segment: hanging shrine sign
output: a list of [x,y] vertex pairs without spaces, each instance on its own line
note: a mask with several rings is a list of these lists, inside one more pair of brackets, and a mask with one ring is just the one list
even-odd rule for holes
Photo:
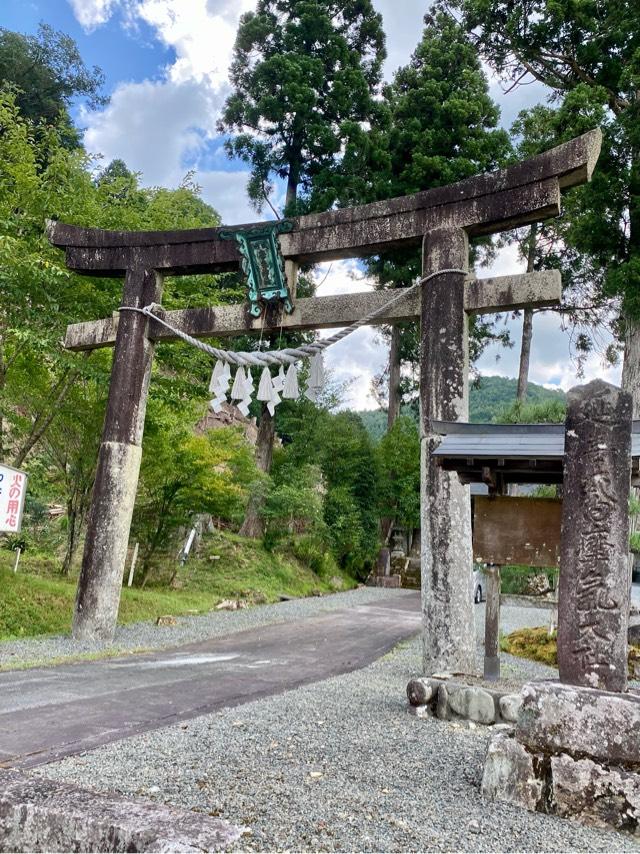
[[15,533],[20,532],[26,494],[27,474],[11,467],[0,464],[0,532],[7,533]]

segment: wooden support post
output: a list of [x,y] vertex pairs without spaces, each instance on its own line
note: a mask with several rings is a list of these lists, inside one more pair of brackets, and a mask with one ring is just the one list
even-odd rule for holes
[[[73,621],[73,638],[80,640],[111,641],[115,631],[131,521],[135,499],[142,451],[141,447],[154,346],[147,336],[147,319],[138,312],[122,311],[120,317],[114,352],[109,394],[86,537]],[[141,307],[161,299],[162,279],[154,270],[130,268],[126,273],[123,306]]]
[[17,573],[18,566],[19,564],[21,553],[21,547],[17,547],[16,551],[16,555],[13,570],[14,574]]
[[[461,483],[456,472],[448,472],[438,465],[432,453],[442,438],[432,430],[432,421],[468,421],[468,323],[464,295],[465,273],[445,273],[426,282],[423,288],[421,322],[421,372],[420,389],[421,411],[421,556],[424,672],[428,674],[441,671],[471,673],[475,670],[475,633],[472,594],[472,554],[469,486]],[[423,276],[448,268],[468,269],[468,237],[463,229],[453,227],[432,230],[425,235],[423,247]]]
[[486,586],[485,633],[484,678],[489,681],[498,681],[500,677],[500,567],[496,565],[490,565],[485,568]]
[[132,587],[133,580],[134,576],[135,568],[137,561],[139,547],[139,543],[137,541],[134,546],[130,567],[128,579],[128,588]]

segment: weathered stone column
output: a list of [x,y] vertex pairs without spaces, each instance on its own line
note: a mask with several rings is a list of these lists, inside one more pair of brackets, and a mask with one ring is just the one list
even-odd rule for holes
[[[441,440],[432,430],[432,420],[468,421],[468,321],[464,306],[464,273],[446,273],[429,280],[423,287],[421,307],[421,560],[423,623],[423,659],[425,675],[440,671],[471,673],[475,670],[475,639],[472,585],[471,517],[469,487],[460,483],[458,475],[438,467],[431,453]],[[468,269],[468,239],[464,229],[442,228],[427,232],[423,245],[423,276],[447,268]]]
[[[109,394],[86,537],[73,621],[73,638],[80,640],[111,640],[115,631],[131,521],[137,487],[142,451],[141,447],[154,346],[147,336],[147,319],[137,312],[125,311],[120,314],[113,359]],[[153,270],[128,269],[126,276],[122,305],[140,307],[161,300],[162,278]]]
[[611,691],[625,691],[627,683],[627,635],[630,591],[628,562],[629,530],[628,500],[630,492],[632,403],[631,394],[599,380],[569,391],[565,438],[564,482],[559,600],[558,655],[560,677],[563,682]]
[[495,681],[500,680],[500,567],[495,564],[486,568],[485,572],[486,588],[485,631],[484,674],[484,678],[489,681]]

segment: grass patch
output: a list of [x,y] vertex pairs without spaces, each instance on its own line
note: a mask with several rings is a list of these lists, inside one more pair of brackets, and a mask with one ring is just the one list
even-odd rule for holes
[[[274,602],[282,595],[298,597],[331,592],[356,586],[355,579],[339,573],[329,578],[320,577],[288,552],[286,546],[274,551],[266,551],[260,541],[249,540],[226,532],[216,532],[203,539],[198,555],[190,560],[178,573],[176,590],[168,585],[176,565],[167,560],[150,579],[146,587],[123,588],[118,621],[122,624],[154,619],[163,614],[179,615],[208,612],[225,599],[241,599],[250,604]],[[12,573],[14,553],[0,550],[0,639],[12,639],[36,636],[69,633],[77,583],[76,575],[66,578],[54,573],[52,569],[57,563],[38,554],[25,553],[17,574]]]
[[[547,629],[543,627],[537,628],[526,628],[517,630],[501,638],[501,649],[510,654],[552,666],[557,666],[558,661],[557,654],[557,633],[549,635]],[[629,646],[629,675],[633,676],[635,667],[640,665],[640,646]]]
[[501,639],[501,649],[509,654],[557,667],[557,642],[556,633],[549,635],[546,627],[518,629]]

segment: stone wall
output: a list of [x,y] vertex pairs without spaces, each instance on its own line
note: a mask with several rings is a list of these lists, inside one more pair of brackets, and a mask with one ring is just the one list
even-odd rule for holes
[[552,814],[601,827],[611,827],[640,836],[640,695],[615,693],[555,683],[525,685],[514,734],[495,733],[488,747],[481,790],[486,798],[514,804],[530,810]]

